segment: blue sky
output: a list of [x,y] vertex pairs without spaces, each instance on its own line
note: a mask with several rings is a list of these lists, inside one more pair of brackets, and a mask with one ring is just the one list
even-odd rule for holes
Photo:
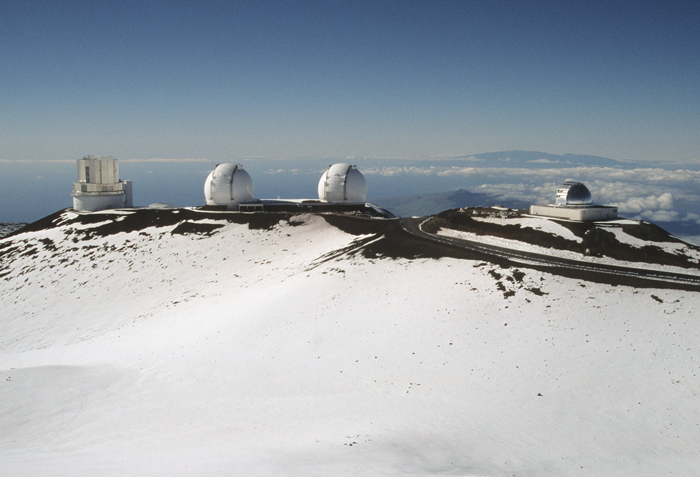
[[700,153],[700,2],[588,1],[462,1],[247,2],[221,1],[3,1],[0,10],[0,161],[31,160],[74,160],[86,154],[112,155],[120,159],[203,158],[214,162],[250,157],[434,157],[514,149],[587,154],[661,164],[668,162],[699,162]]

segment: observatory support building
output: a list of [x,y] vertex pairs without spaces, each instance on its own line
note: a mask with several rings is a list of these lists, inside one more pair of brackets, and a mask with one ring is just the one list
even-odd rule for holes
[[594,205],[590,191],[583,183],[571,180],[566,180],[557,190],[554,204],[538,205],[531,205],[530,210],[530,215],[535,215],[579,221],[593,221],[612,220],[617,219],[617,207],[604,206]]
[[72,193],[73,199],[73,209],[80,211],[94,211],[119,208],[133,207],[132,182],[119,180],[118,161],[111,156],[85,156],[77,161],[78,182],[73,183]]

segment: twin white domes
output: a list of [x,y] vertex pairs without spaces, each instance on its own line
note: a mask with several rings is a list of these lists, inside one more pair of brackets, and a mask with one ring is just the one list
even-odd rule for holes
[[[240,165],[229,163],[217,165],[207,178],[204,185],[204,193],[207,205],[226,206],[253,201],[254,189],[251,177]],[[330,166],[321,176],[318,186],[319,201],[330,203],[364,203],[367,195],[367,186],[364,177],[355,166],[345,163],[339,163]]]

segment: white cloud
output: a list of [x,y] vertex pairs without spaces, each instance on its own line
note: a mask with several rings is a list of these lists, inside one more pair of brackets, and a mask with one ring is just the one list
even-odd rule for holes
[[[649,168],[631,169],[623,169],[607,167],[580,167],[536,169],[508,167],[441,166],[431,166],[427,167],[411,166],[398,167],[394,166],[383,167],[360,168],[364,175],[378,175],[388,177],[404,174],[446,177],[469,177],[480,176],[496,178],[505,183],[510,178],[517,178],[518,182],[524,181],[529,182],[546,180],[559,184],[569,177],[585,182],[591,189],[591,184],[595,183],[600,186],[609,185],[611,194],[622,188],[637,184],[640,190],[647,188],[651,185],[660,187],[665,186],[665,192],[677,185],[694,186],[700,183],[700,171],[682,170],[669,170]],[[547,159],[532,161],[544,163]]]
[[685,214],[685,215],[681,220],[685,222],[693,222],[699,225],[700,225],[700,214],[692,212],[690,212]]
[[667,211],[673,209],[673,198],[672,194],[667,192],[659,196],[633,197],[621,202],[613,203],[611,205],[617,206],[621,212],[636,213],[648,212],[651,210],[662,210]]
[[72,159],[68,160],[69,159],[0,159],[0,163],[5,164],[75,164],[76,160]]
[[543,158],[541,159],[530,160],[526,161],[529,163],[542,164],[556,164],[561,162],[558,160],[554,160]]
[[684,241],[695,245],[700,246],[700,235],[691,235],[687,236],[678,236],[676,237]]
[[471,189],[475,192],[490,194],[518,200],[534,204],[547,203],[553,202],[557,184],[552,182],[539,185],[534,185],[531,183],[485,183]]
[[453,167],[451,168],[437,171],[436,174],[440,177],[465,176],[483,173],[481,168],[470,167],[462,168]]
[[660,210],[654,211],[650,210],[646,210],[639,214],[639,217],[651,222],[674,222],[679,220],[679,216],[678,212],[674,211],[666,210]]
[[296,175],[301,173],[301,170],[297,169],[270,169],[266,171],[263,173],[271,175],[287,174],[291,174]]
[[361,169],[361,172],[365,175],[377,175],[385,177],[389,177],[398,176],[403,174],[412,175],[418,175],[425,176],[437,174],[439,168],[433,166],[426,168],[411,166],[409,167],[386,167]]
[[[212,162],[205,158],[148,158],[144,159],[140,158],[134,158],[124,159],[116,157],[120,163],[191,163]],[[81,159],[78,157],[75,159],[0,159],[0,163],[7,164],[75,164],[77,159]]]
[[[700,214],[689,213],[690,208],[700,204],[700,198],[696,182],[700,177],[700,173],[692,171],[667,171],[655,169],[618,170],[597,167],[591,168],[547,169],[531,170],[500,168],[468,168],[473,179],[485,179],[481,185],[469,187],[472,191],[492,194],[523,201],[527,203],[552,203],[558,186],[566,178],[572,177],[585,183],[591,191],[596,204],[617,206],[621,215],[656,222],[673,222],[682,220],[700,225]],[[451,169],[452,174],[466,174],[466,168]]]
[[126,159],[122,159],[116,158],[122,163],[189,163],[212,162],[205,158],[152,158],[142,159],[138,158]]

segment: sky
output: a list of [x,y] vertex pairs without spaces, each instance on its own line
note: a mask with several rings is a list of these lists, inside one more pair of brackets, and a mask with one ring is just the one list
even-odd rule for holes
[[461,1],[186,2],[170,1],[5,1],[0,6],[0,164],[14,161],[74,160],[86,154],[111,155],[120,159],[204,159],[215,162],[243,158],[335,157],[410,158],[437,157],[514,149],[586,154],[661,164],[665,162],[697,162],[700,158],[700,6],[697,2]]
[[[160,202],[183,206],[203,205],[203,180],[218,162],[240,162],[252,176],[257,198],[315,198],[318,179],[328,164],[347,161],[357,165],[367,178],[370,201],[391,197],[464,189],[527,202],[545,200],[565,178],[584,180],[598,201],[619,205],[622,215],[655,221],[681,235],[700,237],[700,54],[700,2],[594,1],[325,1],[189,2],[167,1],[6,1],[0,3],[0,222],[31,222],[72,204],[69,187],[76,178],[75,161],[85,155],[108,155],[120,160],[120,178],[133,180],[135,206]],[[516,165],[484,159],[469,161],[481,153],[516,150],[558,154],[560,164],[530,162]],[[565,153],[599,156],[616,160],[626,172],[610,170],[593,163],[566,167]]]

